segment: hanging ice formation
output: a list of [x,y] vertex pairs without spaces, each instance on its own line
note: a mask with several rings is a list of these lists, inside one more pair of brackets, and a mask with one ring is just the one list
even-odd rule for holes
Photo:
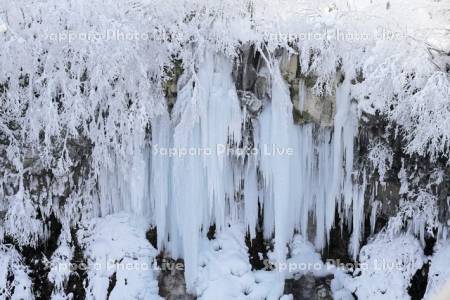
[[[117,162],[107,169],[100,183],[102,213],[125,210],[148,215],[157,228],[158,248],[167,250],[174,257],[183,257],[185,261],[185,272],[188,289],[193,287],[197,273],[197,257],[200,234],[206,235],[210,225],[215,224],[218,231],[222,229],[227,218],[245,222],[250,234],[254,237],[258,214],[258,204],[263,208],[264,224],[264,234],[268,238],[274,237],[277,260],[284,261],[287,253],[287,245],[295,230],[299,230],[304,236],[311,236],[311,232],[315,232],[314,245],[319,249],[325,247],[331,229],[334,225],[336,209],[353,229],[352,242],[353,255],[357,254],[363,223],[363,216],[365,184],[357,184],[353,172],[353,142],[357,127],[357,118],[352,106],[347,79],[336,88],[336,109],[333,128],[323,128],[312,124],[298,125],[293,123],[292,112],[293,107],[287,85],[282,77],[276,60],[271,63],[271,101],[265,105],[253,129],[254,151],[245,155],[237,153],[241,139],[244,116],[231,74],[233,63],[219,55],[207,54],[198,65],[198,71],[184,74],[179,80],[177,100],[171,118],[166,111],[152,120],[152,136],[151,147],[141,147],[126,168],[121,169]],[[304,105],[304,85],[300,85],[300,103]]]

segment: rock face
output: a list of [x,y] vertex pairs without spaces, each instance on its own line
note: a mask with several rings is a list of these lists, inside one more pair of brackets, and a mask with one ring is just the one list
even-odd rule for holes
[[333,126],[335,110],[335,99],[334,95],[320,96],[315,95],[312,90],[312,86],[307,86],[308,79],[304,78],[296,78],[292,81],[291,88],[291,95],[294,106],[294,119],[297,124],[300,124],[312,122],[323,127],[329,127]]
[[166,98],[169,111],[171,111],[176,101],[177,93],[177,86],[178,80],[183,72],[182,64],[180,60],[175,60],[173,63],[173,67],[170,69],[165,70],[165,71],[167,78],[164,83],[163,90]]
[[160,257],[157,259],[158,263],[161,270],[158,277],[159,295],[165,299],[170,300],[193,300],[197,298],[187,293],[183,267],[184,267],[184,262],[180,259],[176,261],[170,258]]
[[282,75],[289,87],[291,96],[291,100],[294,106],[294,121],[298,124],[310,123],[311,122],[324,127],[329,127],[333,125],[335,110],[335,97],[334,93],[331,95],[316,95],[313,89],[316,83],[317,78],[311,74],[304,74],[300,67],[298,54],[290,53],[285,49],[278,50],[280,58],[280,71]]
[[247,107],[249,112],[257,114],[261,111],[265,102],[270,101],[270,93],[271,89],[270,84],[270,75],[266,63],[262,57],[261,53],[252,45],[244,45],[240,51],[239,56],[234,65],[232,74],[239,97],[243,106]]
[[[385,222],[391,217],[397,213],[401,200],[414,201],[413,195],[425,190],[433,193],[437,210],[437,220],[444,225],[450,218],[448,201],[449,189],[450,169],[445,159],[439,159],[432,163],[428,158],[405,154],[402,135],[386,123],[381,116],[371,116],[363,114],[360,120],[354,152],[356,162],[355,169],[366,169],[368,176],[368,187],[366,191],[366,205],[365,214],[370,216],[373,205],[372,200],[378,200],[377,219]],[[370,153],[375,145],[381,145],[392,154],[392,163],[388,164],[384,174],[380,176],[381,171],[371,160]],[[402,171],[407,178],[408,190],[413,194],[407,195],[402,189]]]
[[244,106],[249,113],[254,116],[258,115],[261,111],[263,106],[263,104],[262,100],[257,97],[256,95],[251,92],[247,91],[239,91],[238,94],[239,98],[241,102],[242,106]]
[[[298,54],[288,52],[286,49],[280,49],[275,52],[275,56],[279,56],[279,65],[280,71],[290,91],[291,99],[294,108],[293,113],[293,118],[296,124],[314,123],[324,127],[329,127],[333,125],[335,110],[335,95],[315,95],[314,88],[317,79],[314,75],[301,73]],[[261,109],[265,102],[270,101],[271,91],[269,72],[265,61],[264,56],[268,57],[268,53],[262,53],[253,46],[246,45],[242,47],[239,57],[235,64],[233,72],[233,76],[238,93],[244,106],[248,106],[249,100],[253,104],[248,110],[252,113],[258,113]]]

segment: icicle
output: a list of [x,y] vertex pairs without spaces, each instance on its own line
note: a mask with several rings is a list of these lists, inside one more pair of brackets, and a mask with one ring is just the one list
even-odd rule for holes
[[[149,148],[145,143],[143,134],[134,137],[133,142],[132,149],[128,155],[131,157],[131,165],[128,171],[128,176],[124,177],[124,193],[128,194],[128,198],[124,196],[124,206],[125,210],[139,215],[150,216],[149,186],[150,168],[150,153]],[[123,176],[123,172],[122,174],[118,174],[118,176]]]
[[[171,248],[172,255],[177,254],[183,255],[185,262],[185,272],[186,282],[188,289],[192,288],[197,273],[197,260],[199,237],[199,233],[203,219],[203,210],[206,206],[206,188],[205,176],[201,157],[189,154],[177,157],[174,157],[172,161],[173,185],[173,192],[172,197],[173,205],[173,211],[170,212],[170,217],[175,219],[175,222],[171,222],[174,226],[176,230],[171,232]],[[178,93],[177,101],[174,110],[181,118],[174,130],[173,148],[181,151],[181,149],[201,149],[200,121],[198,102],[199,101],[196,89],[192,89],[192,81],[186,84]]]
[[372,234],[374,233],[376,225],[376,218],[378,209],[381,204],[381,202],[377,200],[372,203],[372,208],[370,217],[371,233]]
[[299,108],[300,112],[304,112],[305,106],[306,88],[305,80],[301,79],[298,84],[299,96]]
[[408,179],[408,175],[404,165],[404,160],[402,157],[401,163],[402,161],[402,166],[398,174],[398,178],[399,178],[401,184],[399,193],[400,195],[405,194],[407,194],[409,191]]
[[142,132],[135,134],[132,138],[131,144],[128,146],[126,155],[119,157],[120,154],[115,153],[111,151],[105,159],[105,164],[101,166],[100,173],[98,177],[100,188],[99,187],[100,205],[100,215],[104,216],[111,213],[122,211],[126,211],[134,213],[138,215],[150,215],[149,194],[149,179],[150,173],[149,150],[145,144]]
[[[275,228],[273,194],[272,185],[271,168],[270,161],[261,156],[259,164],[260,169],[263,173],[262,200],[264,211],[263,219],[264,221],[263,227],[264,239],[270,239]],[[262,112],[260,116],[259,121],[260,127],[258,131],[259,135],[259,153],[263,152],[263,144],[270,144],[271,132],[271,119],[272,113],[271,106],[269,103]]]
[[250,156],[246,169],[244,180],[244,197],[245,217],[246,227],[249,231],[251,238],[255,238],[256,234],[255,230],[256,228],[258,217],[258,192],[257,171],[253,156]]
[[353,195],[352,210],[353,214],[352,218],[353,224],[353,232],[351,238],[351,254],[356,261],[358,254],[360,244],[362,232],[364,231],[364,197],[366,189],[367,182],[366,175],[364,170],[361,175],[363,179],[363,183],[360,185],[356,185],[358,184],[353,185]]

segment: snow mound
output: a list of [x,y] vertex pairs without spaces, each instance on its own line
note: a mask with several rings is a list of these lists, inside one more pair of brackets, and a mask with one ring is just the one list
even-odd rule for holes
[[148,224],[144,219],[136,216],[120,213],[89,221],[83,229],[79,231],[78,236],[80,243],[85,250],[88,269],[88,282],[86,299],[106,299],[109,294],[109,299],[161,299],[158,295],[158,283],[155,276],[155,259],[157,252],[146,238],[146,231]]
[[261,270],[259,271],[253,271],[249,262],[247,248],[244,241],[245,233],[244,226],[240,224],[234,224],[227,227],[213,240],[203,239],[201,243],[201,249],[199,257],[199,273],[196,283],[196,291],[198,298],[207,300],[212,299],[218,300],[239,299],[278,299],[282,295],[284,279],[281,273]]
[[302,236],[300,235],[296,235],[290,245],[291,251],[290,253],[291,257],[287,261],[287,278],[298,277],[310,273],[315,276],[319,277],[331,274],[323,263],[320,254],[316,252],[314,245]]
[[422,248],[418,240],[409,234],[402,235],[392,238],[386,234],[382,233],[368,244],[362,248],[359,257],[359,265],[354,274],[356,276],[349,284],[350,290],[353,290],[359,299],[387,299],[391,300],[396,299],[410,299],[407,290],[410,284],[411,279],[414,275],[423,265],[426,261]]

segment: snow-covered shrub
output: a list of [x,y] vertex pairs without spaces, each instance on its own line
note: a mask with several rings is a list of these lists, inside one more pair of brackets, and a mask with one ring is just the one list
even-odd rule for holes
[[67,285],[69,278],[73,271],[72,264],[74,253],[74,248],[71,244],[70,235],[66,232],[63,231],[59,238],[58,247],[54,252],[48,262],[50,270],[47,276],[49,281],[54,285],[52,293],[52,298],[59,299],[66,299],[65,289]]
[[17,300],[22,299],[34,299],[32,292],[32,283],[28,275],[29,269],[24,265],[22,256],[12,246],[6,245],[0,245],[0,298]]
[[416,272],[426,261],[420,243],[412,235],[404,234],[394,237],[381,233],[374,239],[361,249],[359,257],[359,269],[356,270],[354,278],[347,287],[355,293],[359,299],[410,299],[407,290],[410,285],[410,280]]
[[416,153],[423,156],[428,154],[433,159],[442,153],[447,159],[450,152],[450,122],[448,122],[450,115],[450,74],[441,71],[437,71],[430,76],[422,89],[413,93],[411,97],[405,99],[399,100],[393,111],[390,114],[390,118],[402,127],[402,131],[406,141],[406,151],[411,154]]
[[426,235],[434,236],[433,230],[439,228],[438,213],[436,197],[427,191],[423,190],[420,190],[416,193],[410,192],[406,199],[401,199],[397,214],[391,217],[388,223],[387,228],[388,233],[395,236],[397,234],[404,228],[409,232],[419,237],[423,245],[425,244],[425,239]]

